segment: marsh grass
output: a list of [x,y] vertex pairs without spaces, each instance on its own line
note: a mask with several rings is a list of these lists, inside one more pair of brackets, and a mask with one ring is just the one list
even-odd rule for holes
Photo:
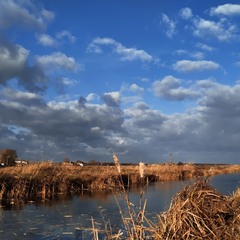
[[[136,186],[140,187],[141,195],[143,195],[144,186],[150,183],[158,181],[182,180],[204,176],[209,176],[226,173],[240,172],[240,165],[203,165],[183,164],[179,165],[175,164],[150,164],[146,165],[142,163],[138,165],[121,165],[116,155],[113,158],[116,166],[93,166],[87,165],[83,167],[77,166],[65,165],[58,163],[40,162],[31,164],[24,166],[13,166],[4,168],[0,168],[0,202],[16,204],[31,201],[35,202],[41,200],[49,200],[56,199],[59,194],[70,195],[77,194],[88,191],[91,192],[111,192],[116,190],[122,192],[127,198],[127,189]],[[145,202],[141,200],[141,207]]]
[[[221,239],[230,240],[240,239],[240,188],[230,197],[220,194],[208,185],[208,179],[199,179],[194,183],[186,187],[174,197],[168,210],[156,216],[159,222],[153,222],[146,217],[146,208],[147,200],[143,201],[144,193],[144,187],[142,184],[140,191],[140,197],[139,206],[135,207],[131,202],[122,180],[121,175],[121,165],[115,153],[113,156],[119,175],[119,184],[127,205],[127,213],[124,214],[116,196],[116,200],[124,227],[123,229],[119,229],[117,234],[114,235],[110,224],[105,224],[104,230],[98,230],[105,234],[105,239],[126,239],[133,240],[137,239],[142,240],[148,239],[171,240],[191,240],[196,239],[217,240]],[[140,163],[139,168],[140,179],[144,178],[144,164]],[[98,240],[98,234],[95,234],[93,240]],[[97,232],[93,223],[93,231]]]
[[[145,212],[147,202],[145,200],[143,206],[138,209],[130,203],[131,212],[126,215],[121,215],[124,228],[118,230],[117,234],[114,234],[109,223],[108,227],[102,230],[98,229],[97,231],[101,232],[101,236],[106,236],[100,239],[128,239],[132,240],[137,239],[178,240],[233,240],[240,239],[240,187],[230,196],[221,195],[214,189],[210,187],[206,181],[199,180],[194,183],[186,187],[174,197],[168,210],[156,216],[159,221],[153,222],[147,218]],[[98,240],[98,235],[95,236],[94,240]],[[121,207],[119,206],[120,212],[122,211]],[[118,201],[116,198],[116,202],[118,205]],[[94,230],[96,233],[96,228],[91,230]]]
[[[120,191],[116,192],[113,192],[115,199],[116,203],[118,207],[121,218],[122,224],[124,226],[122,229],[118,229],[117,233],[113,231],[110,222],[104,219],[104,226],[105,226],[104,230],[97,230],[104,234],[106,239],[133,239],[131,240],[137,239],[141,240],[146,239],[152,239],[153,235],[157,236],[158,234],[157,230],[156,225],[146,218],[145,214],[147,201],[143,199],[144,195],[144,171],[145,165],[142,163],[139,164],[139,173],[141,181],[140,196],[139,202],[139,206],[135,206],[131,201],[129,197],[128,190],[125,185],[121,173],[121,167],[120,162],[118,158],[114,152],[113,154],[113,158],[116,168],[118,175],[118,186],[120,187]],[[127,209],[127,211],[125,211],[119,202],[119,193],[125,201]],[[93,220],[92,222],[92,228],[94,240],[98,240],[98,234],[96,234],[96,229]]]
[[194,239],[210,239],[214,240],[225,239],[227,240],[240,239],[240,228],[239,230],[240,223],[239,219],[240,209],[239,188],[233,196],[229,197],[220,194],[208,185],[206,181],[199,181],[187,187],[175,196],[169,209],[161,215],[159,223],[159,234],[161,235],[161,239],[177,240]]

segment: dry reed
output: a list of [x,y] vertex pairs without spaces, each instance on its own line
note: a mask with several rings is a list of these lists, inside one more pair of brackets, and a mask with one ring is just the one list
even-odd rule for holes
[[149,182],[176,180],[182,180],[195,177],[204,176],[211,176],[215,174],[235,172],[240,172],[240,165],[192,165],[187,164],[183,165],[170,164],[154,164],[142,165],[141,169],[139,165],[120,165],[117,155],[113,154],[114,161],[117,166],[73,166],[46,162],[32,163],[26,166],[15,166],[3,168],[0,168],[0,201],[10,201],[14,198],[14,202],[21,201],[34,201],[39,198],[46,199],[52,199],[58,194],[71,194],[80,193],[87,190],[92,192],[107,191],[111,191],[114,189],[122,189],[122,186],[129,187],[136,185],[143,185]]
[[[197,239],[214,240],[223,239],[227,240],[240,239],[240,190],[239,188],[231,198],[218,193],[207,184],[207,180],[199,180],[195,183],[187,187],[175,196],[168,211],[158,215],[159,223],[152,223],[145,215],[146,201],[137,208],[132,204],[122,182],[120,177],[120,184],[122,187],[122,193],[125,198],[128,209],[128,213],[124,215],[116,197],[116,202],[118,205],[124,227],[124,230],[119,230],[117,235],[113,235],[111,230],[104,229],[108,240],[109,239],[128,239],[133,240],[137,239],[142,240],[148,239],[167,240],[193,240]],[[139,164],[139,169],[140,177],[144,178],[144,164]],[[117,157],[114,153],[113,157],[116,167],[121,166]],[[140,204],[142,201],[142,188],[139,197],[140,195]],[[98,238],[95,235],[95,240]]]
[[141,179],[145,176],[144,175],[145,164],[142,162],[139,163],[139,169],[140,177]]
[[[173,240],[208,239],[214,240],[225,239],[227,240],[240,239],[240,231],[239,227],[240,221],[239,217],[240,211],[240,201],[236,196],[231,198],[220,194],[212,188],[204,181],[199,181],[187,187],[182,191],[176,195],[172,202],[170,207],[166,212],[161,215],[159,226],[159,234],[162,235],[160,239]],[[236,206],[234,207],[233,202]]]

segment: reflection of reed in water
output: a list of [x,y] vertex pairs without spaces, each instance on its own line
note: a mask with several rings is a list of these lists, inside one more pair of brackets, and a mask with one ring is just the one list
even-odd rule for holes
[[14,204],[18,202],[38,201],[39,199],[47,201],[54,199],[60,194],[70,195],[82,193],[86,191],[95,192],[111,191],[121,189],[122,187],[127,188],[134,186],[139,186],[144,185],[148,182],[175,180],[180,180],[192,177],[203,176],[210,173],[214,174],[234,172],[240,171],[240,165],[208,165],[170,164],[152,164],[144,165],[143,163],[139,165],[120,165],[119,160],[116,155],[112,155],[116,166],[79,166],[65,165],[57,163],[42,162],[38,163],[32,163],[26,166],[20,166],[0,168],[0,201],[3,201]]

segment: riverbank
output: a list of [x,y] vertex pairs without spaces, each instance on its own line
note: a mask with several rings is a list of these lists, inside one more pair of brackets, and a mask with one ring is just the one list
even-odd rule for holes
[[180,164],[151,164],[144,166],[142,179],[141,178],[138,165],[121,165],[121,173],[118,172],[116,166],[78,166],[66,165],[58,163],[38,162],[40,163],[34,163],[24,166],[15,166],[3,168],[0,169],[0,201],[10,201],[13,203],[20,201],[34,201],[37,199],[52,199],[58,194],[73,194],[80,193],[84,191],[90,191],[94,192],[101,191],[109,191],[116,190],[122,183],[126,188],[138,185],[141,183],[148,184],[159,181],[164,181],[183,180],[202,177],[208,177],[219,174],[240,172],[240,165],[228,165]]

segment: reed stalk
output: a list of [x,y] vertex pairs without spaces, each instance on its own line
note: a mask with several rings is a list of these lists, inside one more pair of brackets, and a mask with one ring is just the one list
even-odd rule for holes
[[142,162],[139,163],[139,169],[140,177],[142,180],[144,176],[145,164]]

